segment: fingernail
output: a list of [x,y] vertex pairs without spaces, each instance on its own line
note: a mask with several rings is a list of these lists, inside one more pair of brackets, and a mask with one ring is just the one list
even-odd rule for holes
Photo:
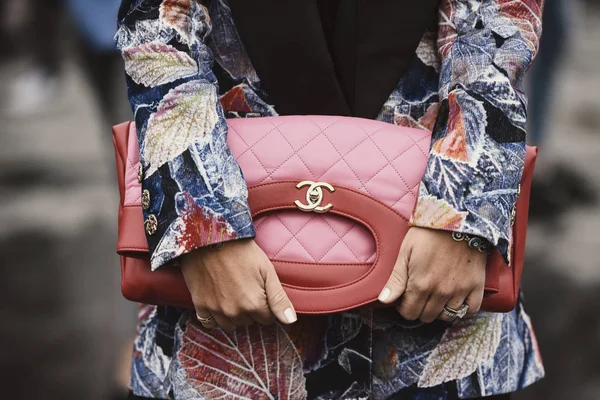
[[296,322],[297,318],[295,311],[291,308],[287,308],[284,312],[284,316],[286,321],[290,324]]
[[378,298],[379,301],[383,302],[387,299],[388,299],[391,293],[391,291],[389,288],[385,287],[380,294]]

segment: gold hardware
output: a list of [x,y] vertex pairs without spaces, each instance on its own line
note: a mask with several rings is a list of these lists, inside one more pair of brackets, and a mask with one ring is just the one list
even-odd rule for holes
[[324,206],[320,206],[323,199],[323,195],[322,186],[332,193],[336,190],[331,185],[325,182],[302,181],[295,186],[299,189],[305,186],[309,186],[309,187],[306,193],[306,204],[304,204],[297,199],[294,203],[299,209],[306,212],[311,212],[324,213],[330,210],[334,206],[330,203]]
[[150,192],[146,189],[145,188],[142,192],[141,201],[142,207],[144,210],[148,210],[150,207]]
[[143,168],[141,163],[138,164],[138,168],[137,179],[138,183],[142,183],[143,179]]
[[154,214],[150,214],[145,222],[145,229],[147,234],[150,235],[154,235],[156,232],[158,228],[158,222],[156,217]]

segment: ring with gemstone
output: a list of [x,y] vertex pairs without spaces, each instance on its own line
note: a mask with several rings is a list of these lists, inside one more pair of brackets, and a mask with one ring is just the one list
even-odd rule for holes
[[467,304],[463,304],[460,308],[456,309],[446,305],[443,310],[444,315],[448,317],[453,319],[457,318],[461,319],[467,314],[469,307]]

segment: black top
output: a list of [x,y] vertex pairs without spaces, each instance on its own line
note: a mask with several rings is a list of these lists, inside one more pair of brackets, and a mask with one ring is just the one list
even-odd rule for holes
[[419,42],[427,28],[437,22],[438,0],[229,0],[235,23],[242,40],[265,89],[269,95],[268,101],[273,104],[281,115],[302,114],[351,115],[374,119],[413,59]]

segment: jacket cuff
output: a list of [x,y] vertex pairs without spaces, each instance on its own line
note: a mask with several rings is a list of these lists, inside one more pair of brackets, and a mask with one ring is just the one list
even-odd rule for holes
[[[212,195],[192,194],[188,191],[179,189],[174,185],[165,185],[166,179],[158,172],[144,181],[142,186],[150,195],[151,200],[150,205],[144,212],[145,228],[150,254],[151,267],[153,271],[162,266],[174,263],[180,256],[202,247],[234,240],[256,237],[249,207],[247,203],[247,195],[241,194],[235,197],[228,197],[216,192]],[[149,227],[148,221],[154,221]],[[199,185],[191,185],[193,189]]]
[[[211,210],[198,207],[191,213],[178,216],[170,216],[158,223],[166,227],[156,246],[150,246],[150,255],[151,267],[153,271],[167,264],[171,264],[181,256],[199,248],[220,243],[241,239],[254,238],[256,234],[253,225],[249,224],[246,229],[236,231],[225,217],[215,215]],[[154,240],[150,237],[149,244]],[[248,211],[247,218],[251,218]]]
[[[489,221],[483,216],[468,211],[458,210],[445,200],[436,197],[429,194],[423,194],[419,196],[408,225],[430,229],[443,230],[450,232],[458,232],[466,234],[478,236],[485,239],[499,251],[505,263],[509,266],[511,257],[510,250],[512,247],[512,229],[510,228],[506,232],[490,227]],[[487,228],[484,230],[476,228],[482,226]],[[510,227],[510,221],[505,224]]]

